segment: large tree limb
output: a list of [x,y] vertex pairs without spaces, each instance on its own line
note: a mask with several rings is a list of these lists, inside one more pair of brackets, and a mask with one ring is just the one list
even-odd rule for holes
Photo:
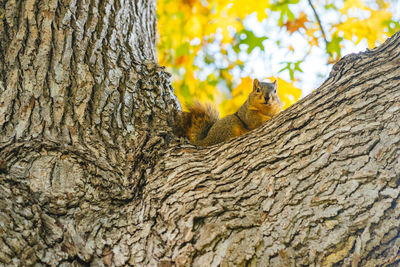
[[[85,3],[68,2],[65,6],[55,1],[9,1],[4,8],[7,12],[1,26],[0,102],[0,196],[0,265],[68,265],[161,266],[294,265],[328,266],[336,264],[340,265],[367,266],[397,264],[399,260],[400,124],[400,98],[399,81],[400,33],[394,36],[377,49],[345,57],[334,68],[326,82],[313,93],[258,129],[220,145],[199,149],[185,141],[173,138],[169,119],[177,104],[171,93],[168,75],[154,63],[154,2],[138,1],[92,1]],[[96,21],[96,12],[109,16]],[[125,38],[134,32],[139,39]]]
[[196,266],[223,265],[268,265],[273,266],[306,265],[329,266],[333,264],[360,266],[387,265],[399,261],[400,257],[400,96],[400,43],[398,34],[374,51],[348,55],[337,64],[326,82],[313,93],[259,129],[221,145],[199,150],[185,146],[169,150],[161,160],[146,189],[145,203],[157,211],[157,223],[153,228],[153,236],[165,242],[160,250],[166,258],[179,265],[192,264]]

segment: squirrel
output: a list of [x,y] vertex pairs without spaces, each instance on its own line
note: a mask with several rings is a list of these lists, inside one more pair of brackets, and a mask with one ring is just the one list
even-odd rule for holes
[[189,112],[180,112],[176,121],[176,135],[188,138],[190,142],[198,146],[208,146],[223,142],[232,138],[246,133],[260,126],[282,111],[282,106],[279,98],[277,94],[277,79],[273,83],[259,82],[257,78],[253,80],[253,89],[245,103],[241,106],[237,112],[220,119],[217,111],[209,105],[203,106],[200,102],[195,102],[193,106],[188,107]]

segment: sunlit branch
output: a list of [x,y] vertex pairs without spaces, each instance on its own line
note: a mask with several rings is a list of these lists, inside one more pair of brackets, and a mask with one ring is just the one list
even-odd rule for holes
[[326,35],[320,19],[318,14],[316,10],[311,1],[312,0],[308,0],[308,2],[313,11],[314,14],[318,23],[323,36],[324,41],[325,41],[326,46],[327,48],[329,43],[326,37]]

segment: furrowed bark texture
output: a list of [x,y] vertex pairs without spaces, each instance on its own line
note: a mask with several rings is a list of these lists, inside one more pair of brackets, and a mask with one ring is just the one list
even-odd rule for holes
[[202,149],[171,137],[170,119],[177,105],[167,75],[155,62],[155,1],[12,1],[0,3],[0,76],[0,265],[151,266],[395,266],[400,263],[400,33],[378,48],[364,53],[349,55],[336,64],[329,78],[319,89],[260,128],[224,144]]
[[182,266],[334,266],[398,266],[400,262],[400,146],[400,39],[398,34],[376,50],[347,56],[335,65],[329,78],[318,90],[278,116],[261,128],[227,143],[207,149],[196,149],[189,147],[171,148],[161,160],[153,179],[149,180],[144,199],[145,206],[150,209],[148,218],[157,218],[150,239],[160,240],[159,251],[167,261]]
[[[164,142],[158,137],[151,138],[153,131],[166,132],[167,126],[165,114],[176,104],[169,81],[169,75],[156,65],[155,50],[155,1],[45,1],[31,0],[21,1],[9,0],[1,3],[0,37],[1,51],[0,77],[0,147],[3,151],[2,158],[7,163],[9,171],[16,177],[26,177],[28,169],[44,171],[46,177],[40,177],[39,172],[31,178],[34,190],[52,188],[52,183],[59,184],[61,191],[70,190],[89,177],[86,172],[93,173],[92,177],[106,175],[110,177],[106,180],[89,178],[95,188],[104,187],[100,190],[93,189],[97,194],[120,199],[132,198],[137,192],[141,174],[149,167],[133,164],[138,160],[154,157],[158,150],[142,150],[145,145],[151,147]],[[57,181],[60,174],[63,181]],[[82,185],[88,185],[86,180]]]
[[156,24],[155,1],[104,1],[10,0],[0,2],[0,233],[0,265],[27,265],[38,263],[54,266],[63,263],[81,264],[100,261],[105,264],[111,261],[118,265],[120,256],[110,257],[123,233],[115,223],[126,226],[128,221],[127,214],[122,214],[121,203],[139,202],[145,174],[150,172],[170,130],[166,116],[176,105],[168,74],[157,66],[155,52]]

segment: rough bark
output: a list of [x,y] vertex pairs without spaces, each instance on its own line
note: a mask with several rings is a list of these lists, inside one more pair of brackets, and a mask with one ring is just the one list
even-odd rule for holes
[[9,0],[0,5],[0,265],[40,265],[149,266],[238,266],[333,266],[394,266],[400,262],[400,34],[396,35],[377,49],[347,56],[336,65],[326,82],[314,92],[260,128],[223,144],[201,150],[172,136],[169,118],[178,105],[172,93],[167,74],[155,62],[155,1],[68,1]]

